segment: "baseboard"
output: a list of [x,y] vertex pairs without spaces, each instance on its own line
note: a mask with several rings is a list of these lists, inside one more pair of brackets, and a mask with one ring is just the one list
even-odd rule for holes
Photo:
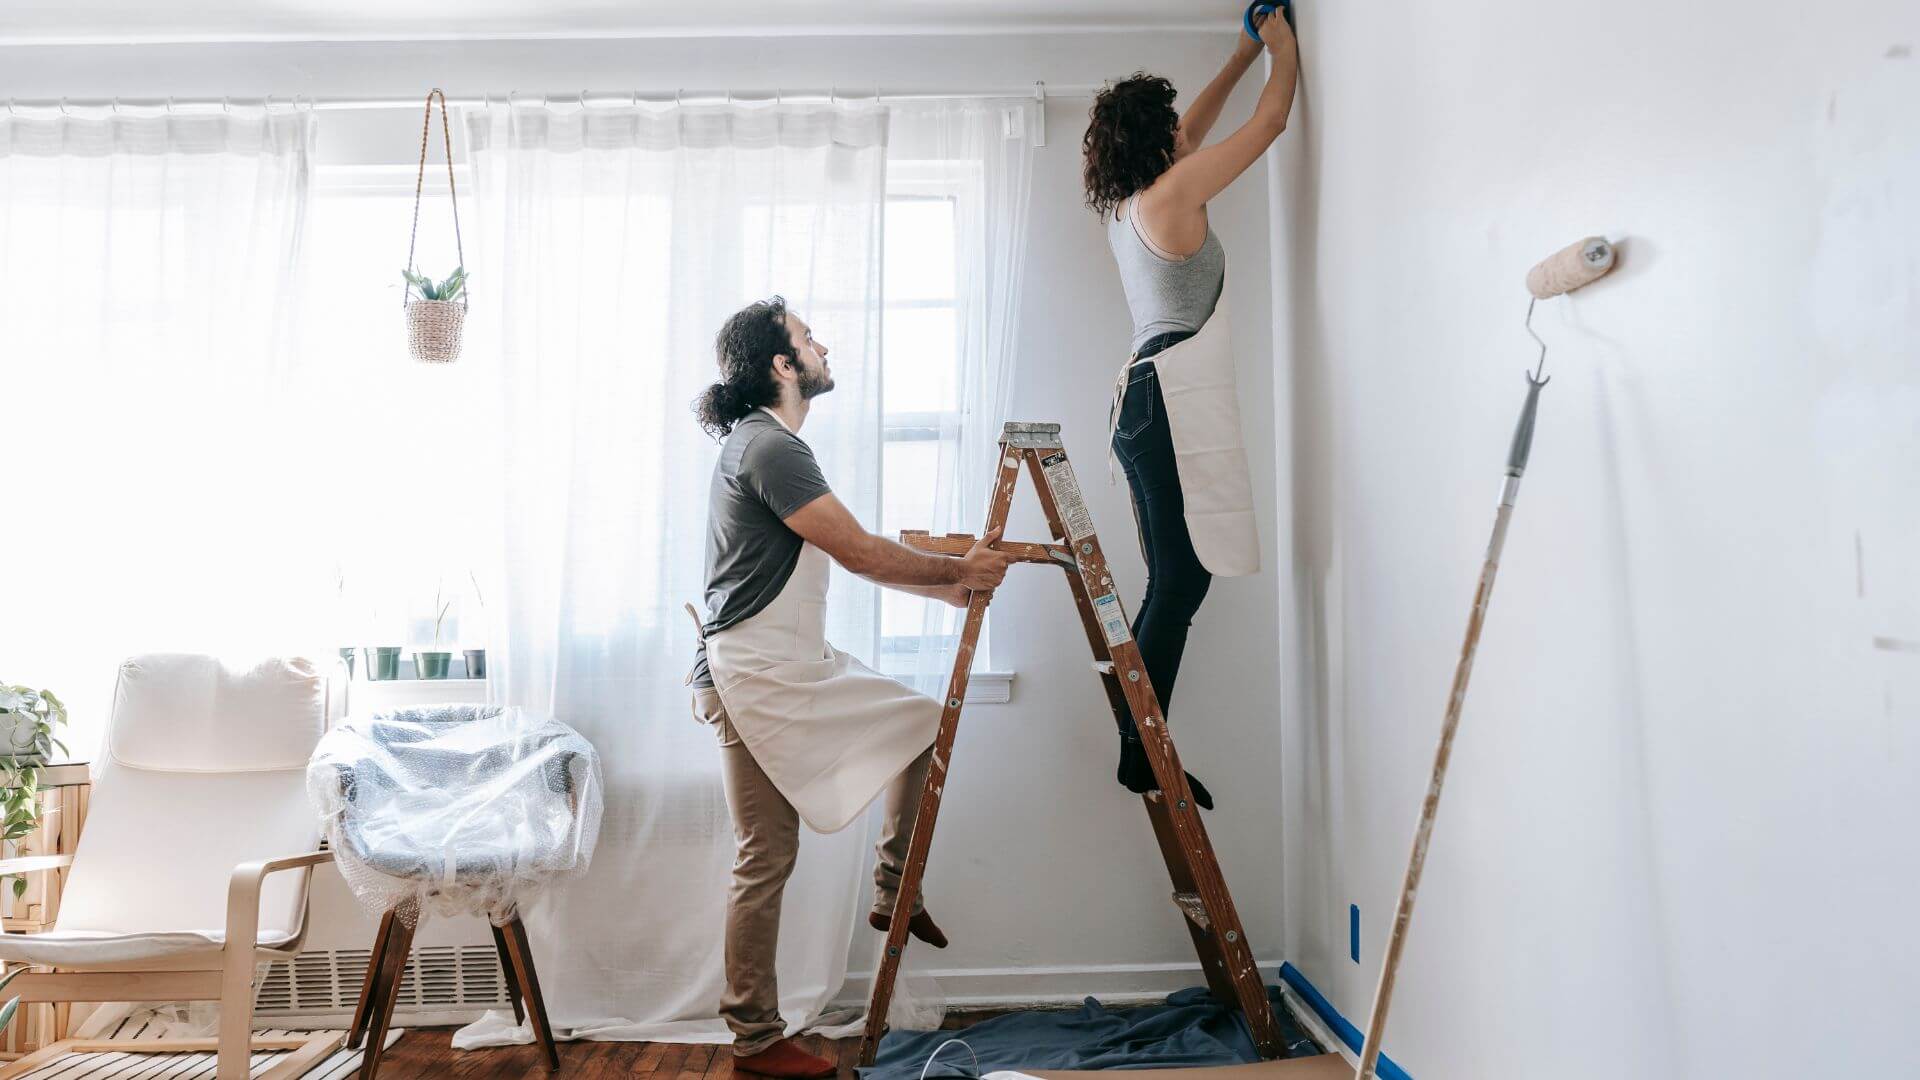
[[[1280,966],[1280,977],[1285,987],[1293,992],[1330,1033],[1338,1037],[1351,1053],[1342,1054],[1357,1063],[1357,1056],[1363,1049],[1364,1039],[1359,1029],[1340,1013],[1320,991],[1289,961]],[[1376,1065],[1375,1075],[1383,1080],[1412,1080],[1409,1074],[1383,1052]]]
[[[935,978],[949,1007],[973,1009],[1076,1005],[1089,995],[1108,1005],[1127,1005],[1157,1002],[1176,990],[1205,985],[1205,976],[1197,963],[1167,963],[1001,968],[936,969],[907,972],[908,977]],[[872,972],[850,973],[833,1005],[862,1009],[871,991]],[[1277,961],[1259,961],[1260,968],[1271,969]]]

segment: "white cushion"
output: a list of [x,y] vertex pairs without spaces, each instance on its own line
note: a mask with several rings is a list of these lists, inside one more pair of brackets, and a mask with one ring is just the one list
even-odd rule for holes
[[[306,799],[304,771],[284,771],[217,774],[165,773],[131,768],[110,759],[94,782],[88,813],[55,923],[58,931],[112,934],[191,934],[214,940],[224,935],[228,888],[235,867],[246,862],[301,854],[317,849],[321,829]],[[305,871],[289,870],[268,875],[263,886],[259,930],[263,939],[299,934],[305,907]]]
[[[265,660],[246,668],[229,667],[215,657],[186,654],[149,654],[131,658],[121,665],[109,729],[108,750],[112,760],[140,769],[198,773],[304,769],[326,726],[327,683],[315,663],[303,658]],[[206,823],[169,822],[172,827],[192,828]]]
[[[57,929],[35,934],[15,933],[0,934],[0,960],[71,969],[116,968],[123,965],[147,963],[158,960],[195,958],[211,962],[218,953],[225,935],[182,932],[150,933],[143,932],[73,931]],[[256,943],[262,948],[278,948],[291,943],[297,935],[281,931],[260,935]]]

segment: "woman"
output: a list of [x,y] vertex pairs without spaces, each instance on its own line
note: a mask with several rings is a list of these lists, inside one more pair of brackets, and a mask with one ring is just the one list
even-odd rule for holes
[[[1295,40],[1283,17],[1261,21],[1259,44],[1242,35],[1233,56],[1182,116],[1174,110],[1175,89],[1164,78],[1138,73],[1097,95],[1083,145],[1087,205],[1104,218],[1133,321],[1132,354],[1116,382],[1111,444],[1128,480],[1148,573],[1146,589],[1132,629],[1163,712],[1168,709],[1192,618],[1206,595],[1212,577],[1255,573],[1260,565],[1224,315],[1217,313],[1226,270],[1223,247],[1208,225],[1207,202],[1254,164],[1284,129],[1292,105],[1298,64]],[[1226,139],[1200,148],[1233,88],[1265,47],[1273,63],[1252,117]],[[1119,782],[1136,793],[1158,787],[1130,716],[1122,721]],[[1210,810],[1211,794],[1189,775],[1195,800]]]

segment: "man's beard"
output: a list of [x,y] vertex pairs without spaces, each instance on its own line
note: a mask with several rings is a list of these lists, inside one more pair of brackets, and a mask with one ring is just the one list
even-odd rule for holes
[[835,385],[830,375],[826,374],[824,366],[820,369],[802,368],[796,380],[795,386],[802,400],[808,400],[834,389]]

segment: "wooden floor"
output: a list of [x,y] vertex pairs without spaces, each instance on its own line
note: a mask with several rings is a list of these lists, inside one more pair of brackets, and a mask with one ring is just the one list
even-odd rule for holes
[[[588,1041],[559,1044],[562,1080],[597,1080],[604,1077],[653,1076],[671,1078],[733,1077],[731,1046]],[[427,1077],[447,1077],[459,1080],[502,1080],[549,1075],[538,1047],[530,1045],[461,1052],[451,1049],[452,1028],[409,1029],[382,1059],[379,1080],[398,1080]],[[851,1080],[860,1039],[831,1040],[815,1036],[802,1036],[799,1042],[811,1052],[840,1061],[840,1080]],[[942,1027],[955,1030],[998,1015],[1004,1011],[948,1012]]]
[[[558,1045],[562,1063],[559,1078],[574,1080],[653,1075],[663,1078],[733,1077],[731,1046],[617,1042],[571,1042]],[[540,1048],[530,1045],[460,1052],[451,1049],[451,1029],[411,1029],[384,1056],[379,1072],[380,1080],[433,1077],[463,1080],[505,1080],[548,1075]],[[801,1043],[813,1052],[840,1060],[842,1080],[850,1080],[859,1039],[833,1040],[803,1036]]]

